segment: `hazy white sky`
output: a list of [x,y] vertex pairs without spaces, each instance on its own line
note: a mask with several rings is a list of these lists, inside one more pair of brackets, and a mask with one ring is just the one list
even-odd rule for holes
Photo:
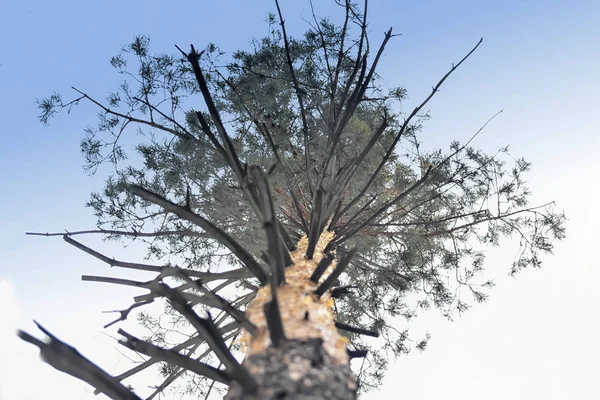
[[[527,271],[514,279],[506,276],[516,248],[506,247],[489,252],[487,266],[497,281],[488,304],[478,305],[451,324],[433,313],[424,316],[411,327],[433,334],[428,350],[401,358],[390,367],[382,390],[365,398],[439,399],[544,399],[589,398],[598,392],[600,319],[600,274],[596,257],[597,213],[600,137],[600,23],[600,4],[595,1],[431,1],[413,2],[382,0],[369,2],[373,42],[390,26],[403,34],[391,43],[379,70],[390,86],[403,85],[409,90],[408,108],[421,99],[444,72],[483,36],[483,46],[446,85],[430,105],[432,117],[422,137],[427,147],[445,147],[452,139],[466,140],[495,112],[505,110],[474,143],[488,151],[509,143],[513,154],[534,162],[529,181],[537,204],[554,199],[569,218],[567,237],[541,271]],[[18,341],[13,334],[16,325],[37,334],[30,320],[34,318],[112,373],[122,372],[129,362],[117,352],[114,340],[104,334],[101,326],[112,318],[100,311],[126,307],[135,291],[81,282],[80,274],[125,276],[124,272],[113,270],[57,239],[25,237],[25,230],[56,231],[94,227],[94,217],[83,206],[90,192],[101,187],[103,176],[90,178],[82,170],[78,146],[84,125],[93,121],[97,110],[85,106],[45,127],[37,123],[34,99],[58,91],[68,95],[71,84],[101,97],[119,81],[107,60],[137,33],[151,34],[157,50],[173,51],[173,45],[217,43],[227,52],[245,46],[250,38],[266,34],[264,16],[273,6],[272,1],[170,2],[145,1],[59,2],[23,2],[4,0],[0,14],[0,113],[2,117],[0,157],[0,227],[0,279],[0,400],[93,398],[90,388],[41,364],[33,347]],[[304,26],[299,17],[308,17],[306,1],[281,1],[291,32],[301,32]],[[140,261],[141,250],[102,243],[96,238],[85,238],[85,242],[118,257]],[[314,2],[322,15],[336,12],[330,1]]]

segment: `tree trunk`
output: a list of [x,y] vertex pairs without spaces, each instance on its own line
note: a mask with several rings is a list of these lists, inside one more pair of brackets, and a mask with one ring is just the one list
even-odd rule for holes
[[304,236],[298,244],[297,249],[290,254],[293,262],[285,271],[285,283],[277,288],[277,296],[284,332],[286,339],[276,346],[272,342],[263,307],[272,300],[270,285],[262,287],[246,311],[247,318],[258,328],[254,336],[245,331],[242,340],[246,349],[246,356],[243,364],[258,383],[258,390],[253,394],[244,393],[240,386],[234,383],[225,399],[230,400],[246,399],[250,400],[285,399],[304,400],[315,399],[350,400],[356,398],[357,381],[349,366],[349,357],[346,350],[347,339],[339,334],[335,326],[332,297],[330,289],[320,296],[314,293],[320,282],[327,278],[335,268],[335,260],[330,264],[316,283],[310,279],[318,264],[325,257],[323,250],[333,237],[333,233],[325,231],[317,243],[313,258],[308,261],[305,256],[309,240]]
[[269,347],[264,352],[251,355],[246,358],[243,364],[250,372],[258,384],[258,390],[253,394],[244,393],[238,383],[233,383],[229,392],[225,398],[227,400],[273,400],[277,399],[296,400],[352,400],[356,398],[356,379],[348,364],[341,364],[328,354],[323,345],[323,339],[287,340],[278,347]]

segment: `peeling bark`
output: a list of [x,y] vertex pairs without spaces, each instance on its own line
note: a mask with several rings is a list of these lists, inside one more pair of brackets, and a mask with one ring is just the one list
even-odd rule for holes
[[299,242],[296,249],[290,253],[293,264],[285,270],[285,283],[277,288],[277,297],[286,340],[276,347],[271,341],[263,306],[272,299],[270,286],[264,286],[258,290],[256,297],[249,305],[246,311],[246,316],[257,329],[255,335],[245,332],[241,340],[246,350],[246,357],[243,364],[258,383],[258,391],[252,394],[244,393],[237,384],[233,384],[226,399],[356,399],[357,381],[349,366],[349,358],[346,347],[347,339],[339,333],[335,325],[333,309],[333,299],[329,289],[319,297],[314,291],[334,270],[336,266],[335,260],[328,267],[316,283],[310,279],[318,264],[325,257],[324,249],[334,236],[332,232],[324,231],[317,243],[311,260],[305,258],[309,240],[304,236]]

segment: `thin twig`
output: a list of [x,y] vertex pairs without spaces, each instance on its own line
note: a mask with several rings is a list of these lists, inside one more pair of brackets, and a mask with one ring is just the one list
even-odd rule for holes
[[140,124],[149,126],[172,134],[184,140],[195,139],[192,135],[189,136],[178,131],[153,122],[137,118],[117,112],[105,106],[90,96],[74,87],[71,88],[79,93],[84,97],[90,101],[95,104],[107,113],[126,120],[127,121]]
[[172,236],[203,237],[208,239],[210,236],[203,232],[198,232],[190,230],[171,230],[152,232],[143,232],[135,230],[131,231],[110,230],[102,229],[95,230],[70,231],[60,232],[26,232],[26,235],[51,237],[54,236],[71,236],[92,234],[115,235],[134,237],[149,237]]

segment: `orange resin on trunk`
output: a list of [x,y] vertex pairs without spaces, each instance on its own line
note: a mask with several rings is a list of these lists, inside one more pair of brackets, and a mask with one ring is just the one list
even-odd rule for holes
[[[324,256],[323,251],[325,247],[333,238],[333,232],[324,231],[321,236],[316,246],[312,260],[307,260],[304,256],[309,242],[305,235],[298,243],[297,249],[290,253],[294,264],[285,269],[285,277],[286,283],[277,289],[278,302],[286,338],[302,340],[322,338],[324,350],[339,363],[346,364],[350,361],[346,351],[347,339],[339,334],[334,322],[333,301],[329,290],[319,298],[313,293],[319,284],[314,282],[309,279],[319,262]],[[247,356],[262,352],[272,345],[264,313],[264,304],[271,300],[271,287],[267,285],[260,288],[255,298],[247,307],[246,316],[258,329],[254,337],[244,330],[241,341],[245,346]],[[334,260],[320,279],[320,283],[330,275],[336,264]]]

